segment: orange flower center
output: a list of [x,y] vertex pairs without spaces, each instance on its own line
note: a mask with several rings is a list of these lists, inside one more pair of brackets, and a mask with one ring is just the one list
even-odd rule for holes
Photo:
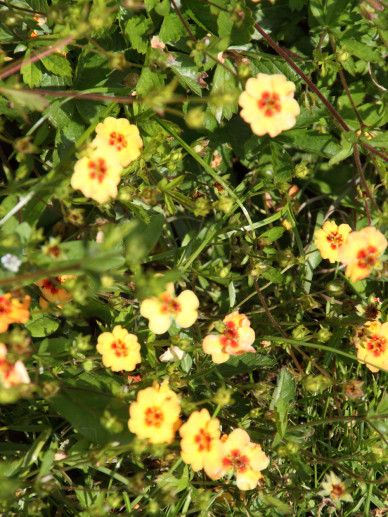
[[226,327],[220,339],[221,345],[224,350],[228,348],[234,348],[238,347],[238,334],[235,323],[231,321],[230,321],[226,323]]
[[264,115],[268,117],[272,117],[275,113],[279,113],[281,110],[280,96],[277,93],[263,92],[260,100],[258,100],[258,108],[264,111]]
[[59,277],[55,277],[53,282],[49,279],[44,279],[41,285],[43,290],[44,289],[50,291],[50,293],[54,295],[58,293],[60,289],[59,290],[58,284],[61,284],[61,281]]
[[153,406],[155,407],[150,407],[145,410],[145,422],[147,426],[161,427],[159,426],[161,426],[164,419],[163,413],[159,407]]
[[0,296],[0,315],[2,315],[9,314],[11,311],[11,303],[9,299],[8,299],[4,296]]
[[380,336],[376,334],[373,334],[367,342],[366,345],[367,350],[369,351],[376,357],[380,356],[381,354],[385,352],[386,348],[387,340],[382,336]]
[[194,438],[195,443],[198,445],[198,449],[200,452],[205,451],[209,451],[211,450],[212,438],[211,436],[205,429],[201,428],[198,433]]
[[332,231],[334,232],[329,233],[326,238],[332,250],[338,249],[343,243],[343,239],[342,235],[338,232],[336,231]]
[[378,251],[376,247],[374,246],[367,246],[369,247],[363,249],[358,252],[357,257],[358,261],[357,262],[358,267],[362,269],[368,268],[372,268],[376,263],[378,258]]
[[162,294],[160,298],[162,302],[161,311],[161,312],[165,313],[169,313],[176,314],[181,311],[181,307],[177,299],[169,294]]
[[13,385],[15,384],[12,380],[12,375],[14,372],[14,365],[13,365],[5,359],[0,359],[0,370],[1,374],[5,380],[9,382]]
[[128,348],[126,344],[122,341],[119,339],[112,343],[111,348],[114,352],[117,358],[118,357],[127,357],[128,355]]
[[110,133],[109,138],[109,143],[111,146],[115,146],[117,151],[121,151],[122,149],[127,147],[127,141],[125,137],[120,133],[114,131]]
[[343,485],[341,484],[333,484],[332,487],[331,491],[331,495],[334,499],[338,498],[344,494],[345,490]]
[[244,472],[247,470],[249,463],[249,458],[245,455],[241,454],[239,450],[237,449],[231,451],[229,455],[223,458],[223,463],[226,468],[232,467],[236,471],[240,473]]
[[99,158],[95,160],[89,160],[88,165],[89,171],[89,176],[92,180],[96,180],[100,183],[102,183],[107,173],[107,167],[106,162],[103,158]]

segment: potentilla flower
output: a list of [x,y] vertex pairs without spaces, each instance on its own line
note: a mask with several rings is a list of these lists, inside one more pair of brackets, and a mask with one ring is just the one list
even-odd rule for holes
[[346,224],[341,224],[338,226],[333,220],[328,220],[323,224],[322,228],[316,231],[314,236],[315,244],[321,254],[322,258],[327,259],[332,263],[339,261],[339,249],[344,244],[352,230],[350,226]]
[[255,77],[249,78],[246,83],[245,91],[241,93],[239,100],[239,104],[242,108],[240,114],[244,121],[250,124],[252,130],[256,135],[261,136],[267,133],[273,138],[283,131],[291,128],[295,125],[296,119],[300,112],[299,106],[296,100],[293,98],[295,90],[295,84],[287,80],[285,76],[281,74],[266,74],[260,73]]
[[112,117],[107,117],[104,121],[96,126],[96,136],[91,145],[101,150],[105,148],[109,151],[115,153],[120,164],[124,167],[139,157],[143,146],[143,142],[141,138],[137,127],[124,118],[117,119]]
[[121,178],[122,167],[119,162],[117,154],[104,148],[90,149],[88,155],[83,157],[76,162],[71,180],[71,185],[73,189],[81,191],[85,197],[93,199],[99,203],[105,203],[116,198],[118,192],[117,187]]
[[[42,294],[45,300],[48,302],[56,304],[62,304],[68,302],[72,299],[72,294],[62,286],[68,280],[74,278],[74,275],[58,275],[58,276],[50,278],[41,279],[36,283],[41,291]],[[48,304],[43,303],[44,306]]]
[[2,343],[0,343],[0,386],[3,386],[5,388],[9,388],[23,384],[28,384],[31,382],[28,374],[23,362],[19,360],[12,364],[7,358],[7,350],[6,346]]
[[375,373],[381,369],[388,370],[388,322],[382,324],[377,321],[370,321],[358,329],[355,336],[354,341],[357,351],[357,358],[361,363],[365,363],[368,369]]
[[133,334],[128,333],[128,331],[119,325],[118,325],[113,328],[112,332],[105,332],[99,335],[97,345],[97,350],[102,356],[102,361],[105,367],[110,368],[113,372],[122,371],[133,371],[137,364],[141,363],[140,346],[137,336]]
[[153,444],[170,443],[174,440],[175,434],[180,424],[180,403],[179,398],[170,388],[166,380],[160,385],[156,383],[151,387],[139,391],[136,401],[131,404],[129,409],[130,417],[128,424],[129,430],[140,438],[148,441]]
[[352,496],[348,493],[345,485],[332,471],[326,475],[324,480],[321,484],[323,490],[319,491],[319,495],[328,496],[335,503],[342,501],[348,502],[352,502],[353,500]]
[[268,467],[269,459],[263,451],[260,445],[251,442],[248,433],[241,429],[235,429],[232,433],[221,438],[222,446],[222,464],[223,474],[228,473],[233,473],[236,478],[236,485],[241,490],[250,490],[255,488],[262,477],[261,471]]
[[31,300],[29,296],[26,296],[21,300],[15,297],[13,297],[11,293],[8,293],[0,295],[0,333],[6,332],[10,324],[16,323],[20,323],[25,324],[29,320],[30,314],[29,309]]
[[345,273],[348,278],[353,282],[367,278],[374,268],[380,265],[379,258],[384,252],[387,246],[387,240],[380,231],[373,227],[367,227],[359,231],[355,231],[350,234],[344,244],[339,251],[339,260],[347,266]]
[[227,361],[231,355],[238,355],[256,351],[252,346],[255,339],[255,332],[250,326],[250,320],[243,314],[236,311],[224,317],[223,322],[225,326],[223,333],[218,335],[214,334],[210,334],[204,338],[202,345],[204,352],[211,355],[214,363],[219,364]]
[[141,315],[149,320],[149,329],[156,334],[164,334],[169,328],[174,320],[179,327],[186,328],[192,326],[198,317],[199,300],[192,290],[185,290],[176,297],[173,284],[169,283],[165,291],[158,296],[146,299],[141,303],[140,310]]
[[222,447],[220,439],[220,425],[219,420],[215,418],[211,418],[206,408],[201,410],[193,412],[186,423],[182,425],[179,431],[182,438],[181,443],[181,457],[185,463],[191,465],[192,469],[196,472],[203,469],[208,476],[213,479],[218,479],[222,474]]

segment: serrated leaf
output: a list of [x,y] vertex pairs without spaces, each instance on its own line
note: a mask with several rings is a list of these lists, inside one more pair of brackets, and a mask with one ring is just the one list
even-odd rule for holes
[[25,60],[26,64],[22,65],[21,72],[23,79],[24,83],[28,85],[31,88],[38,87],[41,83],[42,73],[37,63],[26,62],[30,59],[32,53],[28,49],[25,55]]
[[218,33],[220,37],[228,38],[231,45],[243,45],[249,43],[254,30],[254,20],[251,11],[246,7],[240,7],[239,12],[239,18],[237,19],[228,12],[221,11],[217,17]]
[[165,43],[173,43],[186,36],[187,35],[184,27],[178,16],[174,13],[169,13],[163,20],[160,30],[159,36],[161,40]]
[[133,49],[142,54],[145,54],[149,46],[149,42],[146,34],[152,25],[152,21],[142,16],[135,16],[127,21],[125,31],[127,36],[131,44]]
[[1,87],[0,92],[4,95],[19,108],[27,109],[29,111],[43,111],[49,104],[47,100],[43,96],[25,91],[22,92],[15,89],[10,89]]
[[50,72],[58,76],[72,78],[72,71],[71,66],[69,62],[62,54],[55,53],[43,58],[41,61],[44,67]]
[[43,313],[34,314],[25,326],[30,333],[32,337],[44,337],[49,335],[55,332],[59,327],[59,321]]

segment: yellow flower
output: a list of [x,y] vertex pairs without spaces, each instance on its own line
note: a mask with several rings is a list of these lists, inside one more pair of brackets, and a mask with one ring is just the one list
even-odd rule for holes
[[22,361],[17,361],[13,364],[7,360],[7,350],[6,346],[2,343],[0,343],[0,385],[6,388],[10,388],[22,384],[28,384],[31,382],[29,376],[25,367]]
[[180,402],[178,397],[169,387],[168,382],[165,381],[160,385],[156,383],[151,387],[139,391],[136,401],[131,404],[129,409],[130,417],[128,424],[129,430],[140,438],[148,440],[151,444],[167,443],[171,443],[174,439],[176,431],[180,424]]
[[331,472],[325,476],[325,480],[321,484],[323,489],[318,493],[323,496],[328,496],[336,503],[342,501],[348,502],[352,502],[353,500],[352,496],[348,493],[347,493],[345,485],[333,472]]
[[17,323],[26,323],[30,317],[29,308],[31,300],[29,296],[25,296],[23,300],[20,300],[15,297],[13,297],[11,293],[7,293],[0,296],[0,333],[6,332],[10,324]]
[[118,192],[117,187],[120,181],[122,168],[115,153],[102,149],[89,150],[88,155],[83,157],[76,162],[71,180],[71,185],[73,189],[80,190],[85,197],[93,199],[99,203],[105,203],[110,200],[116,198]]
[[185,463],[191,465],[192,469],[196,472],[204,469],[207,475],[213,479],[219,478],[222,474],[222,469],[221,454],[222,448],[220,438],[220,425],[218,419],[210,417],[209,413],[205,408],[200,411],[194,411],[190,416],[187,422],[183,424],[179,431],[182,438],[181,443],[181,457]]
[[377,321],[370,321],[358,329],[354,341],[357,351],[357,357],[360,362],[366,364],[367,368],[373,372],[377,372],[381,369],[388,370],[388,322],[382,324]]
[[241,490],[250,490],[255,488],[262,477],[261,471],[268,467],[269,459],[263,451],[260,445],[251,442],[248,433],[241,429],[236,429],[228,436],[222,437],[222,462],[223,474],[230,472],[234,473],[236,477],[236,485]]
[[339,249],[345,242],[348,236],[351,232],[350,226],[346,224],[340,224],[339,226],[333,221],[329,220],[324,223],[322,228],[316,231],[314,236],[315,244],[321,254],[322,258],[327,259],[332,263],[333,263],[339,260]]
[[44,299],[42,303],[44,308],[47,304],[44,303],[44,300],[55,304],[59,304],[69,302],[72,298],[72,294],[62,286],[67,280],[74,278],[74,275],[60,275],[50,279],[50,278],[43,279],[38,281],[37,284],[42,293]]
[[214,363],[219,364],[227,361],[231,355],[239,355],[250,352],[256,352],[252,345],[255,339],[255,332],[250,326],[250,321],[245,315],[235,311],[224,318],[225,329],[221,335],[210,334],[204,338],[202,345],[204,352],[211,355]]
[[291,128],[295,125],[296,119],[300,112],[299,106],[297,102],[294,98],[295,84],[287,80],[285,76],[281,74],[267,74],[259,73],[256,77],[249,78],[246,84],[245,91],[240,94],[239,103],[242,108],[240,114],[244,121],[250,124],[252,130],[256,135],[261,136],[267,133],[273,138],[283,131]]
[[96,136],[92,143],[92,146],[101,149],[105,148],[109,151],[114,151],[121,166],[125,167],[140,156],[141,149],[143,146],[143,142],[141,138],[137,127],[124,118],[117,119],[112,117],[107,117],[103,122],[98,124],[96,128]]
[[158,296],[146,299],[141,303],[140,310],[141,315],[149,320],[149,329],[156,334],[163,334],[169,329],[174,319],[178,326],[185,328],[192,326],[198,317],[199,300],[192,290],[185,290],[177,296],[175,296],[174,287],[172,283],[168,283],[166,291]]
[[122,371],[133,371],[137,364],[141,363],[140,346],[136,335],[128,333],[128,331],[120,326],[118,325],[114,327],[112,332],[105,332],[99,335],[97,345],[97,350],[102,356],[102,361],[105,367],[110,368],[113,372]]
[[348,278],[353,282],[366,278],[374,268],[379,265],[379,258],[384,252],[387,246],[387,240],[380,231],[373,227],[367,227],[359,231],[355,231],[350,234],[344,244],[339,251],[339,260],[347,266],[345,273]]

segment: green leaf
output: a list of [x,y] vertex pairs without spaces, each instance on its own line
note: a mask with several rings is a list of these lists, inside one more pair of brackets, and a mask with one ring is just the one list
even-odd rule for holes
[[24,83],[28,85],[31,88],[38,87],[41,83],[42,73],[37,63],[26,62],[30,59],[31,55],[30,49],[26,51],[25,58],[26,64],[22,65],[21,72],[23,79]]
[[225,363],[217,366],[217,370],[226,378],[245,373],[251,372],[257,369],[266,368],[270,368],[274,366],[275,360],[269,356],[265,354],[253,353],[249,353],[239,356],[233,356]]
[[10,89],[2,87],[0,89],[0,93],[6,96],[11,102],[15,104],[15,107],[29,110],[30,111],[42,111],[48,106],[49,102],[43,96],[25,91],[21,92],[16,89]]
[[277,379],[277,385],[274,391],[270,407],[271,410],[276,410],[278,418],[278,432],[282,438],[287,430],[287,422],[288,410],[291,403],[295,398],[296,394],[296,389],[295,382],[293,377],[287,368],[283,367],[280,372]]
[[219,123],[225,118],[228,120],[237,112],[238,106],[238,92],[235,76],[227,69],[229,68],[233,69],[233,65],[229,60],[225,60],[224,65],[218,64],[216,67],[213,80],[213,86],[211,92],[212,99],[210,107],[211,111]]
[[50,72],[58,76],[63,77],[67,77],[72,78],[72,71],[71,66],[69,62],[62,54],[55,53],[43,58],[41,61],[44,67]]
[[149,46],[149,42],[146,34],[152,25],[152,21],[142,16],[133,16],[135,17],[128,19],[125,30],[127,36],[133,48],[141,54],[145,54]]
[[287,182],[291,180],[294,168],[291,158],[287,152],[284,147],[275,142],[271,142],[271,152],[272,164],[274,175],[275,181],[280,183]]
[[144,66],[141,72],[140,77],[136,85],[136,91],[139,96],[145,96],[150,93],[159,90],[164,87],[164,74],[153,72],[148,66]]
[[260,234],[259,239],[264,239],[267,243],[271,243],[281,238],[285,231],[285,228],[281,226],[277,226],[277,227],[270,228],[270,229]]
[[157,242],[162,232],[164,221],[162,214],[154,213],[149,218],[147,221],[136,219],[129,221],[126,225],[126,236],[124,240],[124,244],[126,249],[126,258],[129,264],[136,265],[146,258]]
[[302,129],[293,129],[283,133],[277,137],[277,142],[283,143],[304,151],[321,156],[330,158],[336,155],[340,150],[340,146],[334,141],[332,136],[318,133],[312,130]]
[[229,12],[221,11],[217,19],[218,33],[221,38],[224,37],[229,39],[231,45],[243,45],[249,43],[254,30],[254,20],[251,11],[247,7],[243,8],[240,4],[238,11],[238,19]]
[[38,313],[33,315],[32,315],[31,319],[27,322],[25,326],[30,333],[32,337],[44,337],[49,335],[55,332],[59,327],[59,321],[43,313]]
[[159,36],[161,40],[165,43],[173,43],[186,36],[187,35],[184,27],[178,16],[174,13],[169,13],[163,20],[160,30]]

